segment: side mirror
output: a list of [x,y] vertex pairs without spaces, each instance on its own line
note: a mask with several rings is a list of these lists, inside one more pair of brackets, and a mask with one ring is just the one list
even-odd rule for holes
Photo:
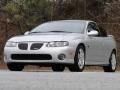
[[98,35],[98,31],[93,30],[87,33],[89,37],[90,36],[97,36]]
[[30,33],[30,31],[27,31],[23,34],[25,35],[29,35]]

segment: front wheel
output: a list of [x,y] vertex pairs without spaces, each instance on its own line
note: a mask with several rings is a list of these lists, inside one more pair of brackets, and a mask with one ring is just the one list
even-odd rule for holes
[[109,60],[109,65],[108,66],[104,66],[103,68],[105,72],[115,72],[116,70],[117,64],[116,60],[116,56],[115,52],[112,52],[112,53]]
[[82,72],[84,70],[85,64],[85,48],[82,46],[78,46],[78,47],[75,54],[74,60],[75,64],[70,66],[69,65],[69,70],[74,72],[74,71],[78,72]]
[[8,69],[11,71],[22,71],[24,69],[24,65],[18,64],[14,64],[10,63],[8,64],[7,65]]
[[53,65],[52,68],[52,70],[56,72],[60,72],[64,71],[65,67],[64,65]]

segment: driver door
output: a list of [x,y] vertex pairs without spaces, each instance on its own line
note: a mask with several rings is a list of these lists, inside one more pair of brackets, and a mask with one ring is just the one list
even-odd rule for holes
[[91,30],[94,30],[98,32],[98,35],[96,36],[87,36],[87,42],[86,42],[88,46],[86,50],[87,50],[86,53],[86,61],[87,59],[86,63],[87,61],[90,65],[90,63],[93,64],[100,64],[100,62],[102,62],[103,51],[102,38],[100,38],[100,33],[99,29],[96,24],[97,23],[91,22],[88,24],[87,31],[88,34]]

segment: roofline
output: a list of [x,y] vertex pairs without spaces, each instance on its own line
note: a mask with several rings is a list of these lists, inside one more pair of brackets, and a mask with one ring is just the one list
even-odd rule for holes
[[70,20],[61,20],[49,21],[45,23],[57,22],[68,21],[72,21],[70,22],[75,21],[82,21],[87,23],[91,22],[95,22],[91,20],[78,20],[72,19]]

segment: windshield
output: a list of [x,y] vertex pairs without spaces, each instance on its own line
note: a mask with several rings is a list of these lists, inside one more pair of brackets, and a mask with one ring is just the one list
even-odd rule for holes
[[85,23],[83,22],[49,22],[51,23],[47,23],[40,25],[31,31],[31,33],[41,33],[54,32],[58,32],[56,33],[60,32],[59,33],[63,32],[70,33],[79,33],[83,34],[84,33]]

